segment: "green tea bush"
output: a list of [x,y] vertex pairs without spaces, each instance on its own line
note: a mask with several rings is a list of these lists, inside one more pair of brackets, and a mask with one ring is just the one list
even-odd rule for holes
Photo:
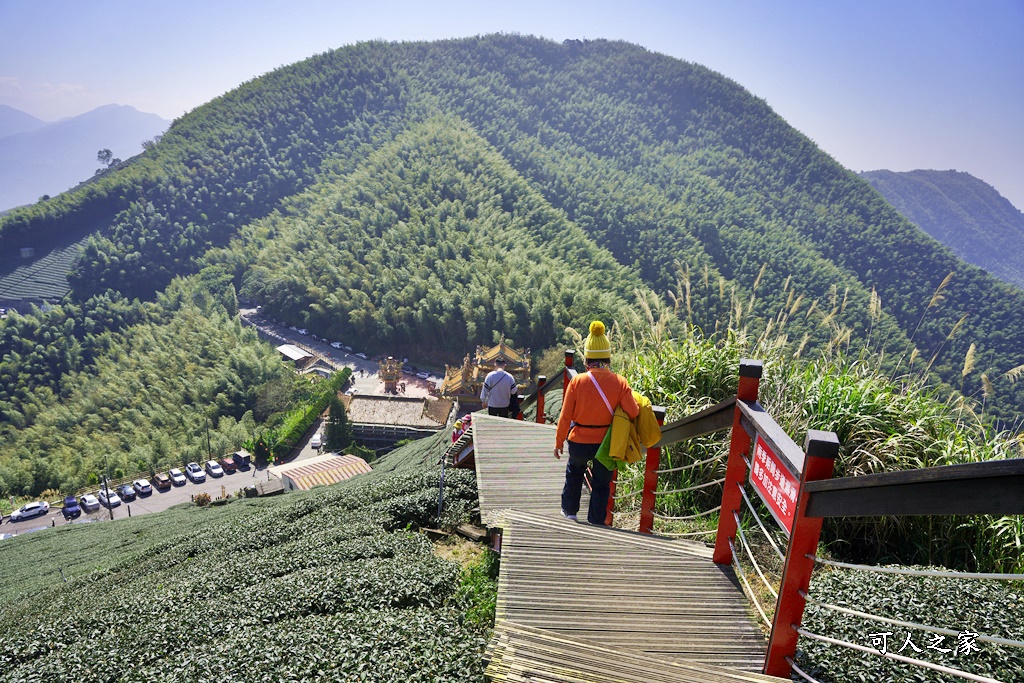
[[[1005,639],[1024,640],[1024,625],[1019,617],[1024,611],[1024,582],[1007,582],[916,577],[835,570],[817,572],[811,585],[811,597],[820,601],[902,621]],[[871,634],[890,633],[886,639],[887,651],[1003,681],[1020,681],[1024,666],[1024,652],[1019,648],[1001,646],[975,640],[976,649],[959,647],[957,636],[944,636],[864,619],[809,605],[802,626],[811,632],[878,649],[882,643],[873,644]],[[963,679],[891,661],[880,656],[834,646],[808,638],[801,638],[798,665],[823,683],[854,681],[959,681]]]
[[[489,622],[466,612],[493,596],[493,587],[484,585],[477,597],[466,599],[460,566],[438,557],[426,536],[411,530],[420,525],[435,526],[440,472],[435,459],[424,465],[422,454],[437,445],[412,444],[389,455],[392,470],[375,471],[334,486],[268,499],[240,500],[221,508],[185,507],[126,520],[59,529],[3,542],[0,555],[6,573],[0,577],[0,680],[194,681],[199,680],[266,681],[451,681],[482,680],[482,658]],[[445,473],[445,524],[463,521],[477,498],[472,472]],[[66,565],[67,583],[54,576],[45,581],[30,580],[40,561]],[[72,564],[87,547],[93,564]]]

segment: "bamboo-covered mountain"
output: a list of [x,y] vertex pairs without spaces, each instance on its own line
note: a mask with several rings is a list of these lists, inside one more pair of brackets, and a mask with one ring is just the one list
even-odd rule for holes
[[981,393],[984,372],[991,410],[1008,417],[1024,405],[1024,387],[1005,374],[1024,362],[1024,293],[957,258],[910,224],[864,181],[845,169],[738,84],[703,67],[616,41],[550,41],[511,34],[437,42],[363,43],[328,52],[255,79],[180,118],[143,154],[80,189],[7,215],[0,223],[0,251],[52,245],[93,232],[69,279],[76,301],[113,290],[125,297],[150,299],[176,276],[201,271],[212,281],[225,281],[278,316],[329,335],[399,348],[448,352],[454,358],[498,333],[535,350],[559,343],[566,324],[581,328],[593,314],[619,320],[638,291],[674,296],[689,321],[708,329],[730,311],[760,330],[771,324],[795,350],[808,344],[883,349],[896,371],[906,371],[909,357],[967,394]]
[[962,259],[984,269],[1008,283],[1024,288],[1024,214],[992,186],[968,173],[955,171],[919,170],[904,172],[877,170],[859,174],[905,216],[934,238],[951,249]]

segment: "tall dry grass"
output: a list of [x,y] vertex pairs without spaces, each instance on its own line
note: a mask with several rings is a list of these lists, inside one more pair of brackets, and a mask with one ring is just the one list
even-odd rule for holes
[[[719,332],[706,336],[692,321],[693,286],[682,280],[670,305],[642,298],[635,327],[618,331],[632,342],[632,350],[617,357],[634,388],[668,410],[668,421],[688,415],[736,393],[739,360],[747,356],[765,362],[759,400],[797,444],[810,428],[836,432],[841,445],[835,476],[839,477],[1024,456],[1024,435],[993,430],[984,419],[984,403],[928,384],[928,369],[895,377],[884,371],[881,355],[851,342],[851,331],[836,322],[847,303],[847,294],[835,287],[825,302],[812,301],[803,316],[815,316],[832,331],[831,342],[808,354],[805,337],[795,344],[786,333],[787,321],[801,312],[801,297],[792,291],[786,306],[751,333],[747,319],[756,301],[740,301],[735,292]],[[970,571],[1024,572],[1024,525],[1020,517],[917,517],[829,520],[822,538],[834,555],[853,561],[940,565]],[[722,478],[729,435],[724,433],[667,448],[661,466],[667,469],[710,459],[710,463],[661,477],[658,489],[670,492]],[[688,516],[714,507],[720,503],[721,485],[659,497],[659,512],[673,516]],[[690,522],[658,522],[662,531],[690,532],[713,528],[714,516]],[[620,473],[619,492],[626,496],[640,485],[640,466]],[[963,378],[974,370],[972,353],[964,361]],[[929,308],[940,303],[947,279],[932,298]],[[870,317],[880,315],[881,303],[872,298]],[[625,509],[638,506],[636,496],[619,504]],[[1024,374],[1020,367],[1008,372],[1012,381]],[[917,354],[908,348],[910,369]],[[875,330],[872,319],[864,328]]]

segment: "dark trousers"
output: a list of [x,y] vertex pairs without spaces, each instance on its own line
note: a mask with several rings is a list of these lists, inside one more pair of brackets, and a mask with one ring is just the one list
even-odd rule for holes
[[504,418],[509,418],[509,408],[508,406],[500,408],[488,406],[488,414],[492,416],[496,416]]
[[[601,444],[584,444],[568,441],[569,458],[566,467],[566,477],[561,498],[561,507],[566,514],[575,515],[579,510],[583,483],[588,461],[593,460]],[[595,459],[592,466],[591,494],[587,518],[589,523],[596,525],[604,525],[610,493],[610,484],[613,473]]]

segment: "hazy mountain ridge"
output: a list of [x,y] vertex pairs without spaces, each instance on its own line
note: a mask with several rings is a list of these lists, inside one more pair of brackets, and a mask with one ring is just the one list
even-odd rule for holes
[[1024,288],[1024,214],[990,185],[968,173],[955,171],[917,170],[906,172],[878,170],[859,173],[898,210],[932,237],[948,247],[961,258],[982,268],[1009,283]]
[[47,126],[46,122],[18,109],[5,105],[0,104],[0,138],[31,131]]
[[46,123],[9,107],[0,111],[0,209],[9,209],[34,202],[44,195],[56,195],[91,177],[100,165],[96,158],[97,150],[110,149],[115,158],[126,159],[142,152],[141,143],[162,134],[171,123],[153,114],[142,113],[130,106],[107,105],[86,113],[56,122]]

